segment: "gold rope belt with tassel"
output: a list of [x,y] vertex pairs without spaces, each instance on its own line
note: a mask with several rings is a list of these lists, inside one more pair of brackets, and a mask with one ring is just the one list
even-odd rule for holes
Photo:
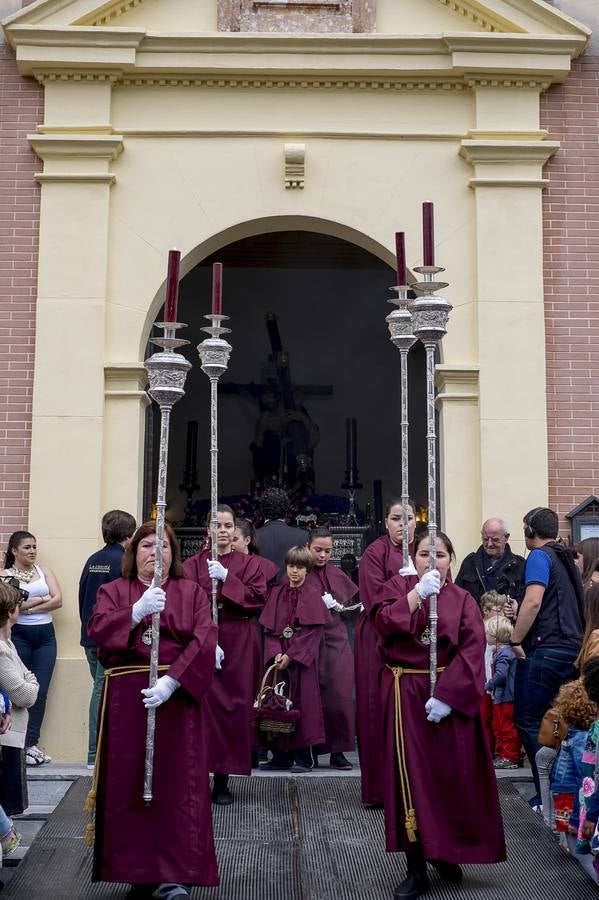
[[[405,818],[404,824],[409,842],[417,842],[417,822],[413,802],[406,760],[401,701],[400,678],[405,675],[430,675],[430,669],[416,669],[391,666],[387,664],[387,668],[391,671],[394,677],[395,723],[395,740],[400,782]],[[443,672],[446,667],[438,667],[437,673]]]
[[[150,665],[140,665],[136,666],[122,666],[104,670],[105,682],[99,718],[99,723],[97,735],[96,756],[92,785],[85,802],[85,811],[90,812],[91,820],[87,825],[85,831],[85,844],[90,847],[94,845],[95,835],[95,828],[94,815],[100,769],[102,738],[104,730],[105,713],[107,705],[108,687],[110,678],[150,671]],[[171,666],[163,665],[158,665],[158,671],[167,671]]]

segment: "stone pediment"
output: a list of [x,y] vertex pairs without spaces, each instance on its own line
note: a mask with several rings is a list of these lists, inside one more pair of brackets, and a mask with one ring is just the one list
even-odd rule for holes
[[[346,33],[346,28],[312,26],[315,16],[322,16],[323,21],[346,3],[354,9],[354,31],[399,35],[436,35],[447,33],[479,34],[483,33],[522,34],[587,38],[589,30],[541,0],[429,0],[287,0],[189,0],[110,0],[102,3],[97,0],[37,0],[5,20],[4,24],[10,32],[17,26],[43,26],[61,28],[66,26],[121,27],[180,34],[232,31],[269,32],[281,31],[299,33],[302,14],[309,27],[303,29],[304,33]],[[268,17],[277,13],[293,16],[294,27],[268,27]],[[264,9],[265,28],[253,26],[247,16]],[[359,11],[357,26],[355,9]]]

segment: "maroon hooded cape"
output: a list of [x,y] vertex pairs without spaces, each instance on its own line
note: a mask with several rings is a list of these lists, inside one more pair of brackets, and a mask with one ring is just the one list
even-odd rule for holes
[[[288,695],[302,714],[294,733],[280,738],[277,746],[282,750],[298,749],[324,743],[325,733],[322,707],[318,677],[318,660],[327,611],[321,598],[321,593],[315,581],[307,579],[300,588],[291,588],[286,575],[282,583],[271,586],[260,622],[264,629],[264,663],[268,666],[279,652],[289,655],[292,661],[287,669],[276,673],[276,681],[285,680],[288,685]],[[290,625],[295,631],[290,639],[282,636],[283,630]]]
[[[251,774],[251,755],[253,742],[252,709],[262,669],[260,641],[256,621],[263,607],[267,588],[261,558],[233,550],[229,554],[219,555],[218,560],[229,571],[225,583],[219,582],[218,604],[219,608],[218,642],[225,655],[221,670],[216,673],[203,705],[203,718],[207,736],[209,770],[217,773],[247,775]],[[212,556],[208,549],[184,561],[185,578],[197,582],[211,598],[212,583],[208,573],[207,562]]]
[[[402,718],[405,741],[403,752],[416,815],[417,833],[425,858],[455,863],[494,863],[506,859],[502,821],[495,774],[479,711],[484,687],[484,627],[478,604],[469,593],[447,581],[438,596],[438,666],[446,669],[439,674],[434,696],[452,707],[452,713],[438,724],[427,721],[425,707],[430,694],[429,667],[429,646],[422,643],[421,636],[428,623],[428,600],[412,614],[406,596],[417,581],[416,577],[403,578],[399,576],[384,586],[371,604],[371,620],[380,636],[379,650],[387,665],[426,670],[426,674],[403,674],[399,680]],[[408,850],[410,845],[404,825],[404,813],[396,743],[394,676],[386,664],[382,674],[381,700],[383,710],[386,844],[388,851]]]
[[[213,837],[206,751],[204,743],[201,710],[203,698],[213,678],[216,629],[211,619],[209,602],[203,590],[181,578],[165,582],[166,606],[160,617],[159,665],[169,665],[167,673],[182,685],[156,712],[152,806],[146,807],[143,802],[144,770],[147,715],[140,691],[148,685],[149,671],[106,677],[96,805],[93,881],[128,883],[185,883],[199,885],[218,885],[218,876]],[[98,646],[101,662],[107,669],[124,666],[149,666],[151,648],[141,638],[151,625],[151,615],[132,628],[131,609],[147,588],[136,579],[121,578],[101,587],[87,630]]]
[[[319,680],[325,727],[325,745],[317,749],[322,753],[338,753],[355,750],[355,715],[353,695],[354,683],[354,660],[342,614],[326,609],[326,620],[319,660]],[[349,605],[358,592],[358,587],[337,567],[329,563],[321,567],[315,566],[307,579],[315,579],[321,594],[328,592],[343,606]]]
[[383,785],[382,768],[383,762],[380,705],[380,675],[384,664],[377,648],[378,637],[368,615],[374,596],[387,581],[396,576],[403,565],[402,547],[393,544],[387,535],[383,535],[368,546],[359,563],[359,585],[360,599],[365,608],[356,624],[354,646],[356,691],[356,721],[361,774],[362,802],[366,804],[383,803]]

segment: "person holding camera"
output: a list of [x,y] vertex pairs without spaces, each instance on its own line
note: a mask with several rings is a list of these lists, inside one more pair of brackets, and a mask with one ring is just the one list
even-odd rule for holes
[[56,660],[57,648],[52,616],[53,612],[62,606],[61,589],[55,576],[48,567],[36,565],[37,549],[35,536],[27,531],[17,531],[10,536],[5,557],[5,568],[0,575],[17,578],[21,590],[27,591],[28,597],[21,605],[19,617],[12,630],[12,639],[23,664],[34,673],[39,684],[38,697],[30,712],[26,738],[26,764],[35,767],[52,761],[38,745],[45,711],[47,695]]

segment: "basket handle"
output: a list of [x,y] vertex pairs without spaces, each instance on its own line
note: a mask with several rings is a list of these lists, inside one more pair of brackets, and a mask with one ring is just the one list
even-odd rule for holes
[[267,690],[273,690],[275,686],[267,684],[268,679],[273,671],[277,668],[276,664],[272,664],[272,665],[268,667],[262,679],[261,684],[256,698],[256,702],[259,706],[263,696]]

